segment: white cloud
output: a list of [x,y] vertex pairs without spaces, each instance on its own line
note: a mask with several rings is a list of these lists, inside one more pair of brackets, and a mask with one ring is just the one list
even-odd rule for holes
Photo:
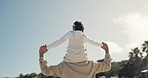
[[109,41],[105,42],[107,43],[109,47],[110,53],[122,53],[124,49],[119,45],[117,43]]
[[136,13],[133,14],[129,14],[124,16],[122,16],[116,19],[114,19],[114,21],[120,24],[122,24],[118,26],[122,26],[124,34],[126,34],[129,41],[128,42],[130,43],[125,46],[128,50],[129,49],[134,48],[140,45],[146,40],[148,40],[148,15],[144,15]]
[[145,3],[143,6],[143,8],[148,8],[148,3]]

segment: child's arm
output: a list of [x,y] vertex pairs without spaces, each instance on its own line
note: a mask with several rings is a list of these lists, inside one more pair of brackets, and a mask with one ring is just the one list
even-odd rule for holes
[[56,47],[61,44],[68,39],[71,33],[69,32],[67,33],[63,36],[63,37],[56,41],[48,45],[47,48],[48,49]]
[[84,37],[83,35],[84,42],[86,42],[93,45],[97,46],[101,46],[99,47],[103,46],[103,44],[93,40],[88,37],[84,34]]

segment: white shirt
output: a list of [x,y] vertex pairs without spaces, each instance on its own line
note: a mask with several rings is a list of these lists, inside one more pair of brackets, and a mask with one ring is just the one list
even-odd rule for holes
[[70,31],[66,33],[63,37],[49,45],[48,44],[48,49],[53,48],[61,44],[68,39],[69,41],[67,49],[67,53],[64,57],[64,61],[69,62],[80,62],[88,60],[87,55],[85,52],[85,50],[83,46],[84,43],[89,43],[96,46],[102,46],[102,44],[95,41],[89,38],[83,33],[80,31]]
[[[82,36],[83,34],[84,36],[82,37],[84,41],[84,43],[89,43],[96,46],[102,46],[103,44],[95,41],[91,39],[83,33],[80,31],[72,31],[76,34],[75,35],[74,37],[78,38]],[[62,37],[58,40],[48,45],[48,49],[53,48],[61,44],[68,39],[72,38],[73,37],[73,33],[70,31],[68,32]]]

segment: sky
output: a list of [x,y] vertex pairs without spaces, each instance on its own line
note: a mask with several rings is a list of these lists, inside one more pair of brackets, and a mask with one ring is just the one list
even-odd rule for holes
[[[68,31],[72,30],[72,25],[74,21],[80,21],[84,24],[85,28],[84,33],[94,40],[101,42],[106,42],[109,46],[111,56],[113,61],[118,61],[125,60],[129,59],[128,54],[131,50],[136,47],[140,47],[143,42],[148,39],[148,0],[0,0],[0,77],[15,77],[22,73],[23,75],[34,72],[36,73],[40,73],[38,58],[38,51],[40,46],[44,44],[49,44],[62,37]],[[61,62],[66,52],[67,45],[67,41],[55,48],[51,49],[45,54],[45,57],[48,61],[48,65],[55,65]],[[89,59],[96,61],[96,60],[104,58],[104,51],[100,48],[89,44],[85,44],[85,45]]]

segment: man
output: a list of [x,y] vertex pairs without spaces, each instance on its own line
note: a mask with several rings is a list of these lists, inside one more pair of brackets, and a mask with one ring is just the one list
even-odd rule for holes
[[103,62],[94,62],[89,60],[81,62],[73,63],[68,62],[64,62],[64,61],[57,65],[47,66],[47,62],[48,61],[44,60],[44,54],[48,51],[47,46],[48,45],[44,45],[40,47],[39,52],[39,57],[40,67],[43,74],[47,76],[54,76],[64,78],[95,78],[95,75],[100,72],[105,72],[110,70],[111,68],[111,59],[110,57],[108,45],[106,43],[102,42],[103,46],[101,46],[102,50],[103,48],[105,52],[105,57]]

